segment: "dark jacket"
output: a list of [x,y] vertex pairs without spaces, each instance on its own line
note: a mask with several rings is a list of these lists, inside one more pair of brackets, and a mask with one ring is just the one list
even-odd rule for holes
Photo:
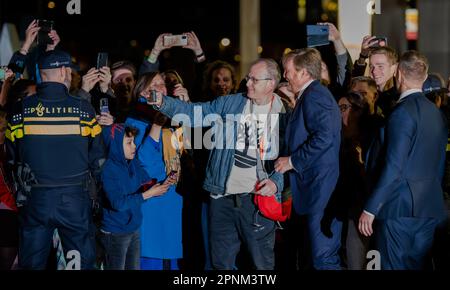
[[23,162],[28,164],[35,176],[37,182],[42,186],[60,186],[79,185],[86,181],[89,171],[98,178],[100,174],[105,155],[101,133],[101,128],[95,118],[95,113],[91,105],[85,100],[69,95],[67,88],[64,84],[53,82],[45,82],[37,86],[37,94],[26,98],[16,104],[10,117],[6,134],[9,151],[9,158],[15,160],[11,163]]
[[312,214],[317,213],[325,209],[335,188],[339,174],[339,152],[341,136],[341,117],[338,105],[328,89],[315,80],[307,87],[298,101],[289,120],[286,130],[286,141],[288,145],[288,154],[295,169],[289,172],[294,208],[298,214]]
[[444,211],[443,196],[441,184],[444,170],[446,143],[447,145],[447,127],[444,119],[438,108],[421,93],[415,93],[406,97],[397,105],[388,119],[385,131],[385,154],[383,159],[381,175],[364,209],[380,219],[403,217],[436,218],[443,218]]

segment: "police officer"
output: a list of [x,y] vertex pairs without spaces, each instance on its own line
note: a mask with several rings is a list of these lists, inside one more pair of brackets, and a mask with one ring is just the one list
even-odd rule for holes
[[27,177],[22,176],[25,187],[31,186],[27,196],[27,200],[20,213],[20,229],[19,266],[24,269],[45,269],[51,246],[53,231],[58,229],[65,255],[69,259],[68,264],[74,268],[89,269],[94,267],[95,259],[95,246],[87,181],[89,174],[99,175],[104,158],[104,148],[101,136],[101,128],[97,123],[94,110],[88,102],[77,97],[69,95],[68,90],[70,86],[72,64],[70,55],[62,51],[53,50],[44,54],[38,62],[42,81],[38,86],[36,94],[17,103],[10,117],[6,134],[13,162],[29,169]]

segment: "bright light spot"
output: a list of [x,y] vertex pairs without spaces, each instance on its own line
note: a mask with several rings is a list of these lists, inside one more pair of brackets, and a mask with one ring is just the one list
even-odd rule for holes
[[333,2],[329,2],[326,7],[328,9],[326,10],[333,11],[337,11],[337,4]]
[[221,45],[225,47],[229,46],[231,42],[230,39],[226,38],[223,38],[220,43],[221,43]]
[[48,8],[51,9],[55,8],[56,4],[55,6],[55,2],[51,1],[49,1],[48,4]]
[[257,50],[258,54],[261,54],[263,51],[263,47],[262,46],[258,46]]
[[304,23],[306,19],[306,0],[298,0],[298,4],[297,13],[298,20],[300,23]]
[[293,50],[289,48],[287,48],[284,50],[284,54],[287,54]]

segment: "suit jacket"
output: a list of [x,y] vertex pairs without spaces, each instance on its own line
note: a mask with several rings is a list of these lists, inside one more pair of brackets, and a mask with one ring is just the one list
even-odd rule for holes
[[289,172],[294,208],[298,214],[314,214],[324,210],[336,185],[339,174],[339,152],[341,133],[341,117],[338,105],[328,89],[315,79],[305,90],[298,101],[289,119],[286,131],[286,142],[288,146],[288,154],[291,158],[292,164],[295,169]]
[[421,93],[414,93],[401,100],[394,109],[387,121],[385,132],[384,145],[381,175],[373,191],[366,204],[365,210],[373,214],[380,219],[403,217],[441,218],[444,213],[443,193],[441,188],[445,159],[445,153],[447,141],[447,126],[443,117],[438,108]]

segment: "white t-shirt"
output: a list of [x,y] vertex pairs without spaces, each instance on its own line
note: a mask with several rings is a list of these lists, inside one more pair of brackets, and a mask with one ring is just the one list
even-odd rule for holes
[[[271,102],[265,105],[252,104],[250,100],[248,100],[242,114],[237,132],[238,136],[237,137],[234,162],[229,178],[227,182],[226,191],[225,195],[242,193],[253,192],[257,181],[256,165],[257,161],[256,154],[260,154],[259,147],[259,142],[265,139],[267,128],[268,115],[270,111],[272,103]],[[253,114],[251,114],[251,106],[253,106]],[[255,131],[256,126],[258,129],[258,135]],[[256,137],[258,137],[258,144],[256,141]],[[264,149],[266,147],[262,144]]]

